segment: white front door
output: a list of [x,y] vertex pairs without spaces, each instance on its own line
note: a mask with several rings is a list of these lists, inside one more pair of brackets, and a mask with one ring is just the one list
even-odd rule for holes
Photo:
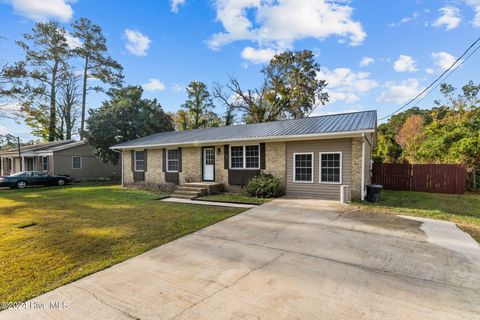
[[215,156],[214,154],[215,150],[213,147],[209,148],[203,148],[203,180],[206,181],[214,181],[214,170]]

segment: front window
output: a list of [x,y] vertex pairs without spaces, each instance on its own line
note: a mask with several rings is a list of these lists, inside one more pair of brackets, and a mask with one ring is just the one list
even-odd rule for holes
[[260,169],[260,153],[258,145],[250,145],[248,146],[231,146],[230,153],[230,169]]
[[259,148],[258,144],[253,146],[246,146],[245,148],[246,162],[245,160],[246,166],[246,168],[252,168],[256,169],[259,168]]
[[341,183],[341,155],[340,151],[335,153],[320,153],[320,183]]
[[145,167],[145,151],[135,151],[135,171],[144,171]]
[[46,172],[47,170],[48,172],[48,158],[49,157],[46,156],[42,157],[42,170]]
[[294,182],[306,182],[313,183],[313,153],[295,153],[294,156]]
[[243,169],[244,165],[243,158],[243,146],[232,146],[231,149],[231,168],[234,169]]
[[11,158],[7,158],[7,169],[8,171],[12,171],[13,167],[13,162]]
[[72,159],[72,169],[81,169],[82,167],[82,162],[81,162],[82,160],[80,156],[73,156]]
[[178,172],[179,170],[179,151],[178,149],[174,149],[172,150],[167,150],[167,172]]

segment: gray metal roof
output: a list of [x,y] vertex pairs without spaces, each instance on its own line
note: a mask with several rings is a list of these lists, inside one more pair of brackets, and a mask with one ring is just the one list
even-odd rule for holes
[[296,137],[316,135],[331,135],[361,131],[375,130],[377,121],[377,116],[376,111],[364,111],[360,112],[328,115],[263,123],[242,125],[229,126],[182,131],[163,132],[116,145],[111,149],[126,149],[140,147],[151,147],[173,145],[197,144],[215,142],[229,142],[241,140],[257,140],[286,137]]
[[[67,145],[73,144],[78,142],[79,141],[69,140],[62,140],[58,141],[48,142],[38,144],[21,146],[21,151],[22,153],[27,152],[37,152],[41,151],[46,152],[51,151],[61,146],[63,147]],[[0,155],[11,155],[15,156],[18,155],[18,150],[16,146],[11,148],[3,150],[0,150]]]

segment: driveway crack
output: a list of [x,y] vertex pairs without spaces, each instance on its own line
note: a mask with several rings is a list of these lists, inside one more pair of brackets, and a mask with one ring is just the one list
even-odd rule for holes
[[73,286],[76,288],[84,291],[88,293],[93,296],[96,300],[102,304],[115,310],[121,313],[131,319],[140,320],[142,319],[137,317],[136,317],[121,309],[113,305],[107,303],[101,299],[93,292],[85,288],[78,286]]
[[279,259],[286,253],[284,252],[283,252],[276,256],[272,259],[263,264],[258,267],[254,268],[236,280],[232,283],[224,287],[205,297],[199,301],[193,304],[189,307],[185,309],[173,317],[172,320],[176,319],[189,310],[190,310],[198,305],[220,293],[225,290],[231,288],[243,279],[244,279],[250,275],[254,272],[258,271],[266,267],[270,264],[277,261]]

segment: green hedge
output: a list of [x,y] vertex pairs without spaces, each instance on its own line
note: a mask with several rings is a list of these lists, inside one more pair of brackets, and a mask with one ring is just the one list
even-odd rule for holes
[[270,174],[261,173],[250,180],[244,189],[247,194],[254,197],[265,198],[269,198],[278,197],[282,196],[284,192],[283,185],[280,179],[277,178]]

